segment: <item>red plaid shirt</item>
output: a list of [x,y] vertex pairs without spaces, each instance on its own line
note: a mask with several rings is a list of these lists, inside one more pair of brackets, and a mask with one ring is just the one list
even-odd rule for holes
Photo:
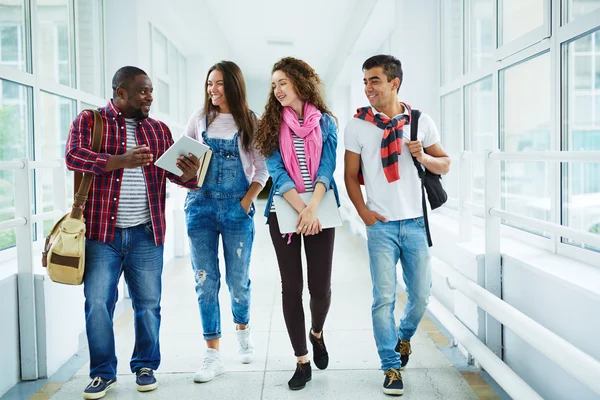
[[[99,109],[103,122],[104,134],[100,153],[96,153],[91,150],[92,132],[94,118],[92,112],[82,112],[76,117],[71,126],[66,145],[66,166],[71,170],[94,175],[84,213],[86,221],[86,238],[106,242],[113,242],[123,168],[106,173],[105,169],[109,156],[124,154],[127,148],[125,120],[120,111],[111,100],[106,107]],[[196,177],[184,184],[179,177],[160,168],[151,163],[149,166],[143,167],[156,246],[164,244],[166,227],[165,218],[166,186],[166,178],[179,185],[193,189],[197,189]],[[149,118],[136,122],[137,128],[135,133],[138,143],[147,145],[156,160],[173,144],[171,132],[165,123]]]

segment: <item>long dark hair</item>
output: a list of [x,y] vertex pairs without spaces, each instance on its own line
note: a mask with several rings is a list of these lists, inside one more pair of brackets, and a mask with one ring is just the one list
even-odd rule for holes
[[219,108],[213,105],[208,92],[208,77],[212,71],[217,70],[223,74],[223,80],[225,96],[234,120],[240,131],[241,142],[244,150],[249,151],[254,135],[256,123],[256,118],[248,106],[246,95],[246,84],[242,73],[239,67],[233,61],[221,61],[212,66],[208,71],[205,82],[205,90],[204,113],[207,117],[207,129],[214,120],[219,112]]
[[[327,113],[333,117],[333,115],[326,105],[321,92],[322,87],[322,83],[319,77],[313,68],[304,61],[291,57],[286,57],[275,63],[272,70],[272,74],[276,71],[280,71],[284,72],[293,85],[301,100],[311,103],[323,113]],[[273,88],[271,89],[264,113],[259,123],[255,138],[257,147],[263,155],[269,156],[277,146],[283,108],[281,104],[275,96]]]

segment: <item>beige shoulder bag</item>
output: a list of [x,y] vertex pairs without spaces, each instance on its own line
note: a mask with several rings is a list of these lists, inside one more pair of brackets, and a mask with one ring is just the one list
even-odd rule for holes
[[[86,229],[83,211],[93,177],[91,174],[84,174],[75,172],[75,186],[78,190],[75,196],[71,212],[63,216],[53,227],[45,242],[44,249],[42,253],[42,265],[47,268],[49,276],[54,282],[73,285],[82,284],[85,267],[85,233]],[[92,148],[93,152],[99,152],[103,137],[103,123],[100,113],[96,110],[85,110],[94,112],[94,120],[92,142]]]

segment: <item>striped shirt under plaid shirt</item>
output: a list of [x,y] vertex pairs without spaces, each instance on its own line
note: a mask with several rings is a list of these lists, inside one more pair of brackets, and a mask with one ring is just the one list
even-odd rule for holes
[[[102,117],[104,133],[100,154],[91,151],[92,131],[94,118],[92,112],[82,112],[76,117],[71,126],[66,145],[66,162],[68,169],[94,175],[84,213],[86,221],[86,238],[106,242],[112,242],[116,225],[118,206],[123,175],[123,168],[106,173],[105,169],[109,156],[124,154],[127,148],[126,122],[120,111],[111,100],[105,107],[98,110]],[[165,218],[166,178],[179,185],[192,189],[197,189],[197,179],[194,178],[184,184],[179,177],[152,164],[142,167],[148,194],[148,200],[156,246],[164,244],[166,225]],[[156,161],[173,143],[171,132],[163,122],[149,118],[137,122],[135,134],[138,143],[148,146]]]

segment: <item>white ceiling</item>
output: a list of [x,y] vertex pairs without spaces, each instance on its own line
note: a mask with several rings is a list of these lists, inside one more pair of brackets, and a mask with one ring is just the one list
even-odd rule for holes
[[[294,56],[307,62],[329,83],[333,84],[344,67],[345,62],[355,50],[357,44],[364,50],[365,43],[373,43],[373,52],[377,50],[388,35],[393,24],[387,22],[393,14],[393,0],[305,0],[301,2],[293,2],[282,0],[195,0],[170,0],[170,5],[190,26],[189,37],[196,38],[193,52],[233,60],[241,67],[247,80],[268,81],[273,64],[281,57]],[[208,65],[219,60],[207,60]]]

